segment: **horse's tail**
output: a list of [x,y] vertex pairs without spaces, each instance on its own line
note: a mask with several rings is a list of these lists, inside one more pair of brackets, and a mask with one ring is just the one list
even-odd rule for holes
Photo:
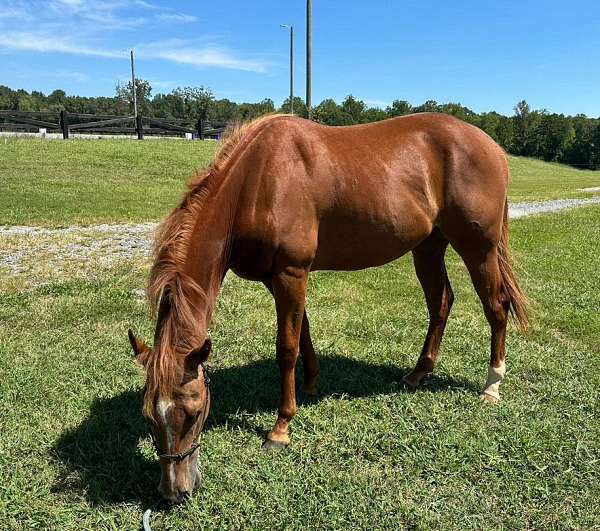
[[528,306],[529,306],[528,300],[519,285],[513,271],[513,261],[511,256],[509,244],[508,221],[508,204],[506,200],[505,204],[501,236],[498,245],[499,266],[502,278],[504,288],[509,298],[510,306],[510,311],[518,323],[521,330],[525,332],[529,326]]

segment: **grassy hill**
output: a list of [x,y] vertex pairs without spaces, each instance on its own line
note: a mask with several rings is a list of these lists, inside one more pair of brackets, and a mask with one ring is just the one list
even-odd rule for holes
[[[126,140],[88,140],[52,141],[33,139],[0,139],[0,224],[48,225],[89,224],[108,222],[135,222],[161,219],[172,207],[180,195],[187,177],[208,165],[216,147],[214,141],[196,142],[177,140],[150,140],[142,142]],[[578,188],[600,185],[600,172],[584,171],[561,165],[509,156],[512,175],[510,198],[514,201],[536,200],[586,196]]]

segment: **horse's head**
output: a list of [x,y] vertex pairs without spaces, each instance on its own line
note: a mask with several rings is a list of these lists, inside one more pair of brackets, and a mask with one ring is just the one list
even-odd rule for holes
[[173,362],[168,372],[171,380],[165,391],[158,383],[162,367],[161,360],[140,340],[129,330],[129,339],[137,360],[146,368],[147,378],[144,399],[143,413],[150,423],[155,447],[160,460],[161,470],[161,479],[158,489],[165,499],[173,503],[183,502],[201,482],[197,466],[199,438],[210,407],[210,397],[208,376],[204,363],[208,357],[212,343],[208,337],[202,346],[190,352],[185,356]]

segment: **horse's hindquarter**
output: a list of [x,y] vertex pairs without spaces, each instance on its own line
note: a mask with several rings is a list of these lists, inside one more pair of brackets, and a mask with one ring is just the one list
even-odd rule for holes
[[[495,211],[487,217],[494,221],[501,218],[497,211],[504,204],[506,176],[500,176],[502,152],[484,133],[451,117],[422,114],[360,126],[332,128],[292,118],[277,120],[255,145],[248,159],[260,162],[260,175],[252,176],[254,192],[245,209],[243,226],[248,238],[261,245],[252,245],[254,258],[246,255],[245,263],[260,261],[273,267],[279,255],[284,262],[310,263],[312,269],[353,270],[384,264],[401,256],[419,244],[442,219],[451,224],[458,218],[485,219],[486,209]],[[489,193],[498,197],[491,210],[484,204]]]

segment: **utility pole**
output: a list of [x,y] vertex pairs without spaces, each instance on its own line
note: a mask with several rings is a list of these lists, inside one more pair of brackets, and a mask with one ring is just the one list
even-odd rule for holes
[[282,24],[281,27],[290,29],[290,113],[294,115],[294,29],[292,25],[288,25]]
[[133,99],[134,113],[134,124],[137,134],[139,140],[143,140],[143,131],[142,116],[138,115],[137,105],[136,82],[134,67],[134,53],[132,49],[130,52],[131,60],[132,82]]
[[312,119],[312,0],[307,0],[307,24],[306,47],[306,103],[308,114],[308,120]]
[[134,66],[134,53],[132,49],[130,52],[131,61],[132,83],[133,100],[134,112],[134,118],[137,123],[137,105],[136,84]]

